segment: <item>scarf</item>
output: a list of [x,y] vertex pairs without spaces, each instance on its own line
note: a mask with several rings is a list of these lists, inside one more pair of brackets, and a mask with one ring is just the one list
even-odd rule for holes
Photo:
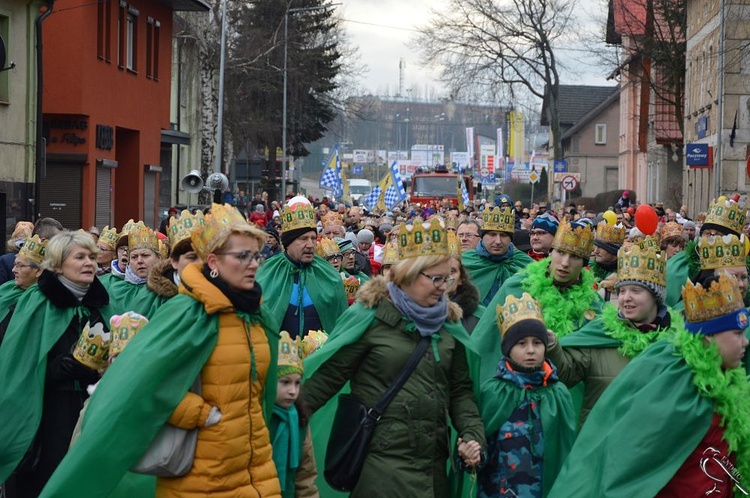
[[57,274],[58,279],[63,286],[71,292],[80,303],[88,291],[91,285],[81,285],[74,282],[68,279],[61,274]]
[[482,240],[480,240],[476,248],[477,254],[481,257],[489,260],[496,263],[499,263],[504,261],[511,257],[515,249],[515,245],[511,242],[507,250],[504,254],[500,255],[491,255],[484,245]]
[[405,292],[399,287],[392,282],[388,282],[387,286],[391,300],[397,309],[408,318],[414,322],[421,336],[424,337],[432,336],[440,330],[446,320],[448,312],[448,300],[444,293],[441,297],[440,301],[431,307],[423,307],[418,304]]
[[124,278],[124,272],[120,270],[117,259],[114,259],[111,264],[111,273],[120,277],[120,278]]
[[295,470],[299,467],[300,459],[300,430],[297,408],[293,405],[288,408],[284,408],[274,403],[273,410],[273,416],[278,418],[279,422],[272,443],[273,453],[273,457],[281,487],[282,492],[286,492],[287,476],[287,469]]
[[125,273],[125,281],[132,284],[137,285],[141,285],[147,283],[147,278],[142,278],[135,274],[130,265],[127,266]]
[[253,314],[259,309],[261,300],[261,288],[257,280],[252,290],[246,291],[240,291],[232,288],[219,276],[213,279],[210,275],[210,270],[206,264],[204,264],[202,272],[209,282],[215,286],[230,300],[236,311],[248,314]]

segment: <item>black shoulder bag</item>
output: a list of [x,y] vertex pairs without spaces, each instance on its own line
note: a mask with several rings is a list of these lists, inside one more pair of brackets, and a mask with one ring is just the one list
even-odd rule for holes
[[422,337],[400,373],[374,407],[370,409],[360,400],[348,394],[341,394],[338,398],[338,406],[334,419],[326,451],[324,477],[330,486],[339,491],[351,491],[358,482],[376,424],[392,400],[408,379],[425,353],[430,342],[430,337]]

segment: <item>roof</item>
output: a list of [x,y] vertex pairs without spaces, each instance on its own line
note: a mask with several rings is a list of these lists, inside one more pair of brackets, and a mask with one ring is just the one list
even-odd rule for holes
[[[563,132],[562,136],[562,140],[569,138],[604,111],[608,107],[619,100],[620,93],[619,90],[613,92],[604,100],[594,107],[587,113],[583,116],[572,126]],[[616,89],[618,87],[612,87]]]
[[[559,85],[558,90],[558,94],[559,116],[561,128],[565,129],[576,124],[593,109],[619,91],[618,86],[595,86],[573,85]],[[549,126],[547,115],[548,98],[546,96],[542,104],[541,120],[541,125],[545,126]]]
[[170,8],[175,11],[210,11],[210,6],[203,0],[158,0],[158,2]]

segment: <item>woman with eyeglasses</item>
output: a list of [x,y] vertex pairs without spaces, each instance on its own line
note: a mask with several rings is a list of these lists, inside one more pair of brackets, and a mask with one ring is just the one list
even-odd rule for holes
[[428,346],[413,372],[377,422],[359,480],[351,493],[351,497],[400,496],[450,497],[446,461],[449,456],[449,419],[461,438],[457,454],[467,466],[479,465],[485,443],[484,432],[475,399],[468,365],[469,337],[462,325],[460,307],[447,298],[446,293],[453,283],[446,231],[436,218],[427,226],[416,220],[411,228],[401,226],[399,234],[399,262],[394,265],[388,279],[378,276],[361,287],[355,304],[340,317],[325,346],[305,360],[305,373],[310,376],[303,387],[303,398],[311,410],[317,412],[311,423],[321,475],[330,425],[337,403],[328,401],[349,381],[352,396],[372,408],[396,378],[421,339],[428,340]]
[[[272,457],[272,448],[265,420],[270,420],[276,393],[276,357],[278,353],[278,322],[261,302],[261,289],[255,279],[261,260],[260,251],[268,236],[260,229],[250,225],[233,206],[214,204],[202,230],[191,232],[193,246],[202,263],[188,264],[182,272],[179,295],[166,302],[109,368],[90,403],[81,435],[45,490],[46,496],[98,497],[108,495],[128,469],[141,457],[164,424],[169,423],[186,430],[199,429],[192,468],[183,476],[167,478],[157,477],[156,497],[213,496],[281,497],[281,491]],[[188,392],[197,376],[201,382],[201,393]]]
[[105,226],[101,233],[96,240],[96,243],[99,253],[97,261],[98,267],[97,276],[101,277],[112,272],[112,261],[117,259],[117,244],[119,237],[119,235],[114,227],[110,229],[109,226]]

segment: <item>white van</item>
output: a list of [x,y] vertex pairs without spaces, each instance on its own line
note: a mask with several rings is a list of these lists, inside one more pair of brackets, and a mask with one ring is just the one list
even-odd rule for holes
[[361,179],[349,179],[349,188],[352,200],[357,202],[363,196],[369,194],[372,188],[372,184],[369,180]]

